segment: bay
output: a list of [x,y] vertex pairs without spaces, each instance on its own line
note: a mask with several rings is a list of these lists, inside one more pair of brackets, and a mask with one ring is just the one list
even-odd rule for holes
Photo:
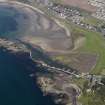
[[[0,51],[0,105],[55,105],[51,99],[50,97],[45,97],[41,91],[38,87],[35,81],[35,79],[30,78],[29,75],[29,69],[28,71],[27,66],[31,66],[31,69],[33,63],[30,59],[23,56],[23,58],[22,58],[21,54],[20,57],[16,57],[16,55],[12,54],[5,50],[1,48]],[[32,68],[35,70],[38,68]],[[24,60],[24,63],[21,61]],[[22,59],[20,59],[21,57]]]

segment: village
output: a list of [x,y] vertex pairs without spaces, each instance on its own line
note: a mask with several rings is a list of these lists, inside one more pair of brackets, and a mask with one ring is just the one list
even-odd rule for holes
[[92,15],[97,18],[100,19],[104,20],[105,22],[105,0],[89,0],[89,4],[94,6],[98,8],[95,14],[94,12]]
[[[85,17],[82,13],[82,9],[76,8],[72,6],[63,5],[61,4],[52,2],[48,0],[36,0],[36,2],[40,4],[40,6],[44,5],[47,9],[49,13],[51,13],[53,15],[58,17],[59,18],[69,20],[67,21],[71,22],[80,27],[83,28],[93,31],[102,33],[103,36],[105,36],[105,31],[104,24],[105,26],[104,21],[102,25],[94,25],[87,23],[84,22]],[[89,0],[88,3],[90,5],[97,7],[97,11],[92,13],[91,16],[101,20],[104,20],[105,18],[105,6],[103,5],[105,2],[104,0],[100,0],[100,2],[97,0]]]
[[74,23],[75,24],[87,29],[97,31],[97,27],[93,26],[89,24],[87,24],[82,21],[84,18],[85,17],[81,14],[80,10],[77,9],[73,7],[69,7],[58,4],[52,4],[48,6],[48,10],[52,11],[53,15],[58,15],[58,17],[69,20],[69,21]]

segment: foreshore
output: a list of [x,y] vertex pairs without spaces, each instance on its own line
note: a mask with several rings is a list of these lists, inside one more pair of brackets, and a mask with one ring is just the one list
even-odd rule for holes
[[[34,83],[38,86],[36,87],[42,92],[40,93],[44,95],[45,94],[40,87],[37,80],[39,79],[37,79],[38,77],[36,75],[38,71],[38,67],[35,65],[37,65],[30,57],[30,53],[28,49],[22,44],[20,43],[21,44],[18,43],[17,45],[17,42],[13,42],[6,39],[4,39],[0,38],[0,50],[1,48],[0,52],[1,50],[3,54],[3,51],[5,54],[6,52],[8,56],[9,55],[14,58],[21,63],[21,65],[25,66],[27,74],[28,76],[29,74],[29,78],[31,78],[36,82]],[[53,99],[51,99],[50,93],[48,97],[47,95],[42,97],[46,98],[44,99],[49,99],[49,103],[51,100],[51,105],[52,105],[52,102],[53,104],[54,105],[59,105],[54,103],[53,103]],[[30,75],[35,74],[32,76]]]
[[[5,49],[3,50],[7,51],[6,50],[15,55],[16,55],[17,58],[21,60],[22,63],[23,61],[23,65],[26,59],[27,60],[29,59],[30,61],[25,64],[26,66],[28,63],[28,68],[30,69],[29,72],[30,73],[29,76],[35,80],[36,80],[38,86],[41,90],[43,93],[43,95],[52,97],[52,100],[58,105],[62,105],[60,104],[67,105],[68,103],[72,103],[70,101],[73,97],[70,96],[74,94],[75,93],[72,93],[73,90],[71,89],[76,89],[75,92],[76,92],[75,95],[76,94],[80,91],[78,87],[76,85],[72,84],[71,79],[72,79],[70,75],[64,74],[66,73],[51,71],[53,72],[48,71],[47,73],[42,73],[46,71],[44,69],[46,69],[48,68],[46,68],[38,67],[36,66],[39,65],[31,59],[30,54],[30,50],[28,50],[26,46],[22,43],[19,42],[17,45],[17,42],[12,42],[6,39],[2,39],[1,37],[0,42],[0,47]],[[71,85],[66,85],[69,83]],[[76,95],[74,98],[75,98],[78,96]],[[37,70],[34,69],[37,67],[37,69]],[[41,71],[42,68],[44,70]],[[62,80],[59,79],[62,78]],[[53,80],[52,78],[53,75]]]

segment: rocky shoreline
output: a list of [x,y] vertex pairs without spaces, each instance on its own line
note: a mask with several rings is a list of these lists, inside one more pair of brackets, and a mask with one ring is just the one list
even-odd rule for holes
[[16,53],[17,52],[25,52],[29,53],[29,50],[26,48],[27,47],[22,44],[17,42],[15,42],[11,41],[7,39],[1,38],[0,39],[0,47],[3,47],[9,51],[12,52]]
[[[70,105],[70,103],[75,103],[74,100],[75,102],[77,98],[80,91],[80,89],[74,84],[72,84],[72,77],[66,74],[59,72],[60,73],[56,72],[50,72],[48,71],[47,73],[43,73],[43,71],[40,71],[40,69],[43,69],[39,67],[39,70],[38,72],[36,72],[33,70],[32,69],[33,73],[30,74],[30,78],[31,77],[34,79],[36,79],[36,81],[40,89],[42,90],[43,94],[43,95],[52,97],[52,98],[56,104],[61,105]],[[10,53],[17,54],[18,56],[19,52],[21,54],[27,53],[28,55],[30,52],[30,50],[24,45],[18,42],[13,42],[6,39],[4,39],[0,38],[0,48],[4,48],[5,52],[6,50],[12,52]],[[44,69],[46,69],[46,68],[42,68]],[[33,62],[34,64],[34,61]]]
[[[81,93],[81,91],[77,85],[72,83],[72,80],[70,80],[70,76],[63,74],[55,74],[53,79],[50,77],[44,75],[42,76],[43,75],[39,76],[38,74],[37,78],[37,82],[42,91],[43,91],[44,95],[48,95],[52,97],[52,98],[56,104],[65,105],[79,105],[78,101],[77,100],[79,96]],[[65,75],[66,77],[63,76]],[[57,76],[59,77],[56,77]]]

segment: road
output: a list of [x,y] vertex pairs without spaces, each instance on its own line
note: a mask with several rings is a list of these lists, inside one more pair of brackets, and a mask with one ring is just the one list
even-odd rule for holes
[[65,73],[76,77],[76,78],[80,78],[80,75],[76,74],[77,73],[70,72],[70,69],[67,69],[63,68],[63,69],[52,66],[51,66],[47,64],[42,61],[38,61],[34,59],[33,58],[31,54],[31,50],[30,53],[30,58],[34,60],[33,61],[37,63],[39,65],[47,68],[47,70],[51,70],[56,71],[54,70],[60,71]]
[[0,0],[0,3],[6,3],[14,5],[19,5],[24,7],[22,8],[26,7],[24,8],[29,8],[42,14],[44,14],[44,12],[43,12],[37,8],[36,8],[32,6],[21,2],[15,1],[4,0]]

